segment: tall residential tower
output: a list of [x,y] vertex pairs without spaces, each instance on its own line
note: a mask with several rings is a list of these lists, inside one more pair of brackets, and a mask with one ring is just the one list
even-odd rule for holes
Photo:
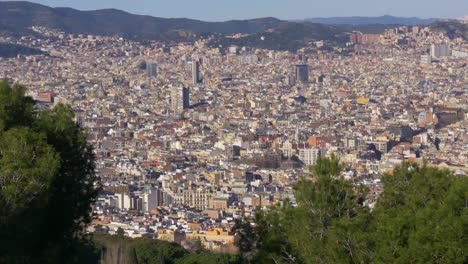
[[184,87],[183,85],[179,85],[174,87],[171,89],[171,110],[175,117],[179,118],[182,116],[183,110],[189,108],[190,104],[189,93],[189,89]]
[[157,78],[157,72],[158,64],[155,62],[147,61],[146,66],[147,74],[149,78]]
[[201,80],[200,77],[200,65],[198,61],[193,61],[192,64],[192,84],[195,85],[199,84]]
[[300,82],[308,82],[309,80],[309,66],[306,64],[300,64],[302,65],[297,65],[295,66],[296,74],[296,80]]

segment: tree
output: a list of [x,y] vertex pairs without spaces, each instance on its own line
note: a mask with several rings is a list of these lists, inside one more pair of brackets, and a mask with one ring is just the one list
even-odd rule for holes
[[189,254],[184,257],[175,261],[176,264],[241,264],[242,262],[241,258],[238,256],[225,254],[207,253],[200,253],[196,254]]
[[[288,211],[289,218],[287,228],[288,239],[292,246],[293,251],[300,261],[304,263],[334,263],[347,257],[347,251],[351,251],[350,247],[356,247],[357,241],[341,241],[343,234],[354,238],[353,234],[346,234],[353,231],[348,228],[353,226],[354,220],[359,213],[366,213],[362,206],[364,191],[361,187],[355,185],[351,182],[343,179],[339,176],[343,167],[338,158],[334,156],[330,158],[321,158],[311,170],[315,181],[301,180],[294,188],[298,206]],[[341,252],[345,255],[336,255]],[[333,232],[334,236],[329,235]]]
[[25,210],[30,210],[32,205],[37,202],[45,202],[48,198],[47,194],[54,175],[58,172],[60,164],[58,158],[58,154],[53,147],[47,144],[44,135],[36,133],[32,130],[28,128],[13,128],[1,134],[0,143],[0,169],[2,192],[2,208],[9,210],[11,214],[16,213],[20,213]]
[[342,170],[343,170],[344,166],[340,161],[339,157],[335,156],[337,155],[333,155],[329,158],[319,158],[316,163],[316,165],[312,166],[311,169],[312,176],[314,176],[320,178],[325,178],[325,179],[333,177],[338,177]]
[[194,242],[193,240],[193,246],[194,252],[199,253],[201,253],[204,249],[203,242],[202,244],[201,238],[198,237]]
[[378,262],[419,263],[466,263],[468,259],[468,178],[464,176],[456,176],[448,171],[430,167],[425,164],[421,166],[411,163],[405,163],[395,169],[393,174],[385,175],[383,179],[385,190],[378,202],[373,213],[376,222],[373,237],[376,243],[375,258]]
[[[361,208],[364,194],[363,189],[339,177],[343,167],[338,158],[333,156],[329,158],[322,158],[318,160],[317,164],[311,168],[312,179],[303,179],[294,186],[294,192],[298,206],[296,207],[287,206],[275,208],[266,212],[259,212],[257,221],[258,247],[257,261],[267,263],[333,263],[348,258],[350,250],[354,253],[352,259],[361,259],[362,256],[354,252],[359,243],[352,232],[362,225],[354,224],[353,219],[360,213],[367,213]],[[344,241],[344,237],[353,239]]]
[[135,245],[133,247],[136,257],[136,263],[161,264],[169,264],[176,263],[176,260],[182,258],[188,254],[188,252],[177,244],[158,241],[156,242],[149,240],[142,239],[134,241]]
[[392,174],[383,175],[384,191],[372,212],[362,206],[366,189],[338,177],[340,165],[337,158],[321,160],[313,169],[314,181],[302,180],[294,187],[297,207],[274,208],[258,215],[256,233],[258,237],[256,260],[261,263],[467,263],[468,241],[467,237],[468,215],[468,178],[464,176],[456,176],[446,170],[442,170],[428,166],[409,163],[404,163],[396,168]]
[[233,227],[233,232],[235,232],[238,237],[236,244],[241,252],[247,253],[248,252],[252,250],[254,246],[256,238],[255,234],[254,229],[249,221],[245,219],[237,219],[234,226]]
[[16,84],[12,86],[5,82],[0,82],[0,262],[14,262],[63,263],[73,261],[72,253],[76,240],[83,238],[83,229],[90,219],[91,205],[96,195],[94,185],[96,178],[94,171],[94,158],[91,146],[86,142],[86,134],[73,122],[74,113],[70,106],[59,105],[50,110],[43,111],[37,114],[33,111],[34,105],[32,98],[25,96],[25,88]]
[[296,257],[292,253],[291,244],[289,241],[289,237],[287,233],[288,226],[288,213],[286,208],[273,208],[271,211],[265,211],[259,210],[256,215],[256,225],[255,232],[258,237],[256,245],[257,252],[253,259],[252,263],[258,263],[262,264],[273,263],[296,263]]
[[125,233],[124,229],[123,229],[120,227],[119,227],[116,232],[116,234],[119,238],[123,238],[125,237]]
[[102,254],[100,263],[111,263],[160,264],[238,264],[242,263],[241,257],[236,255],[204,252],[198,253],[190,253],[178,244],[174,243],[146,238],[139,238],[133,239],[126,237],[113,236],[100,234],[93,234],[94,240],[99,247]]
[[4,131],[14,127],[26,126],[30,125],[33,118],[32,112],[34,104],[32,98],[24,96],[25,90],[23,86],[16,84],[11,86],[5,81],[0,81],[0,131]]

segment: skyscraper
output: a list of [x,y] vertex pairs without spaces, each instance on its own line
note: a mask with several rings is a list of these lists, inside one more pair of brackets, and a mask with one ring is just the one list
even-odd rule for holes
[[448,45],[446,44],[432,44],[431,47],[431,51],[430,53],[433,58],[437,58],[450,56],[450,49]]
[[192,81],[193,85],[198,85],[196,84],[200,83],[200,65],[198,61],[193,61],[192,64]]
[[171,89],[171,109],[175,117],[180,118],[183,112],[183,110],[189,108],[190,104],[189,93],[189,89],[184,87],[183,85],[179,85],[174,87]]
[[149,78],[156,78],[157,76],[157,70],[158,64],[154,62],[148,61],[147,62],[147,74]]
[[309,66],[306,64],[302,64],[300,65],[296,65],[296,80],[302,82],[308,82],[309,80]]

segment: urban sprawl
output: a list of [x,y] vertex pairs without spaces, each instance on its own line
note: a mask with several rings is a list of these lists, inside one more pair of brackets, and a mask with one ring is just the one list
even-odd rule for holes
[[22,56],[0,59],[0,78],[25,85],[40,107],[50,107],[59,103],[71,104],[76,113],[76,122],[85,128],[96,155],[96,172],[100,179],[99,194],[88,231],[115,234],[120,228],[129,237],[147,237],[176,242],[190,248],[200,241],[205,248],[220,252],[236,252],[236,236],[232,230],[235,220],[252,219],[256,211],[287,202],[294,205],[293,185],[300,179],[310,177],[310,167],[321,157],[338,156],[345,166],[342,176],[369,188],[366,205],[372,208],[383,187],[379,177],[404,161],[423,162],[462,174],[468,173],[468,119],[465,114],[468,100],[468,46],[462,38],[451,39],[426,27],[390,28],[382,34],[350,33],[349,43],[342,47],[335,47],[326,41],[316,41],[296,52],[264,50],[247,47],[208,47],[206,38],[191,44],[166,45],[158,42],[142,43],[117,37],[67,34],[38,26],[33,28],[42,37],[0,38],[1,41],[42,49],[47,55]]

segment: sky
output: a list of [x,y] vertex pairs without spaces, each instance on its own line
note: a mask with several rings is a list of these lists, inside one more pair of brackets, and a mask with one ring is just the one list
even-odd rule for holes
[[455,18],[468,15],[468,0],[34,0],[30,1],[54,7],[70,7],[82,10],[90,10],[108,8],[120,9],[131,13],[149,15],[160,17],[183,17],[211,21],[222,21],[234,19],[243,19],[265,17],[276,17],[282,19],[301,19],[315,17],[350,16],[374,16],[389,15],[409,17],[431,18]]

